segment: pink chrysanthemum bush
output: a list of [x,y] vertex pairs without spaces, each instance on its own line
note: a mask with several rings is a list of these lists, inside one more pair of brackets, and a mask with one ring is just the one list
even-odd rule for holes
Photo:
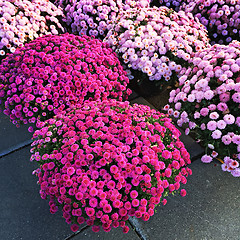
[[177,13],[165,7],[158,8],[136,8],[121,12],[114,26],[109,32],[104,41],[108,43],[117,53],[124,64],[131,69],[132,73],[129,77],[135,76],[135,80],[139,79],[149,81],[155,81],[156,85],[159,86],[175,83],[178,79],[178,75],[188,66],[190,60],[194,53],[208,46],[208,40],[207,33],[204,27],[199,21],[194,19],[190,13],[186,14],[182,11]]
[[13,53],[17,47],[22,47],[25,43],[30,41],[38,37],[49,34],[54,34],[56,35],[64,32],[64,28],[61,24],[61,18],[63,18],[63,13],[61,9],[56,7],[55,5],[48,1],[42,0],[35,0],[31,1],[25,0],[10,0],[6,1],[0,1],[0,60],[5,57],[7,53]]
[[59,36],[49,35],[37,39],[16,50],[14,54],[9,55],[0,66],[0,95],[1,107],[4,113],[10,116],[11,121],[18,126],[21,123],[35,123],[37,119],[44,120],[54,116],[57,112],[66,108],[75,103],[82,103],[85,99],[93,100],[100,99],[115,98],[121,101],[128,96],[132,91],[126,87],[129,80],[115,53],[106,44],[99,40],[85,36],[77,36],[67,33]]
[[141,8],[150,7],[150,0],[124,0],[122,1],[123,3],[123,9],[126,10],[130,9],[131,8]]
[[87,223],[96,233],[102,227],[104,231],[108,231],[119,226],[123,228],[123,232],[128,232],[128,228],[125,224],[130,215],[147,221],[153,215],[156,205],[161,203],[166,204],[165,196],[179,192],[183,196],[187,195],[185,189],[180,189],[180,185],[187,182],[186,177],[193,172],[185,165],[190,163],[189,154],[179,139],[180,132],[175,127],[167,116],[143,105],[136,105],[130,106],[128,102],[120,102],[112,100],[87,102],[57,114],[54,118],[42,123],[42,128],[34,133],[35,140],[32,144],[32,151],[31,161],[37,162],[40,166],[35,172],[39,179],[41,197],[44,199],[48,198],[51,213],[55,213],[60,206],[63,212],[63,216],[73,231],[77,231],[80,224]]
[[238,0],[186,0],[187,3],[183,5],[182,10],[191,12],[195,17],[199,18],[200,22],[208,29],[209,35],[211,39],[211,44],[219,43],[220,44],[228,44],[233,40],[240,40],[240,1]]
[[197,138],[206,149],[206,154],[202,157],[202,161],[209,164],[214,158],[221,161],[223,171],[227,171],[236,177],[240,177],[240,113],[239,107],[240,101],[240,42],[234,41],[227,46],[215,44],[210,48],[204,50],[197,54],[193,60],[194,67],[188,70],[185,75],[180,78],[180,87],[170,93],[169,103],[173,104],[173,108],[169,108],[169,104],[165,106],[166,111],[168,108],[168,113],[178,119],[178,126],[187,125],[186,134],[190,131],[195,132]]
[[155,6],[159,7],[161,6],[165,6],[169,8],[171,8],[176,11],[180,11],[179,10],[183,3],[184,3],[188,0],[151,0],[150,3],[151,3],[150,6]]
[[69,31],[75,34],[82,35],[94,36],[100,38],[104,38],[104,37],[110,28],[112,24],[115,20],[118,14],[122,8],[122,0],[84,0],[78,1],[69,0],[65,1],[59,1],[59,5],[63,7],[66,17],[65,22],[69,27]]

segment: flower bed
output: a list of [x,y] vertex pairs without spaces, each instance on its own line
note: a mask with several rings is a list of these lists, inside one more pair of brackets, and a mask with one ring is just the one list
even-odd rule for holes
[[31,1],[25,0],[9,0],[7,1],[1,1],[0,4],[1,11],[0,12],[0,61],[5,57],[7,53],[13,53],[17,47],[22,47],[25,43],[30,41],[38,37],[48,34],[55,34],[55,35],[63,33],[64,29],[59,20],[64,16],[62,10],[51,3],[47,1],[43,0],[35,0]]
[[45,120],[51,117],[72,104],[81,103],[87,99],[91,100],[113,98],[122,100],[128,96],[131,92],[127,87],[128,79],[124,70],[116,56],[112,50],[99,40],[84,36],[82,37],[69,34],[64,34],[59,36],[50,35],[39,38],[27,44],[23,48],[17,49],[15,53],[10,55],[1,62],[0,69],[0,102],[4,113],[10,116],[11,121],[18,126],[21,123],[35,123],[38,119]]
[[151,0],[151,2],[150,6],[155,6],[159,7],[161,6],[165,6],[169,8],[171,8],[176,11],[179,11],[182,5],[183,4],[188,0]]
[[240,4],[239,0],[235,1],[236,0],[229,0],[225,1],[221,0],[213,0],[209,1],[203,0],[187,0],[185,5],[181,9],[187,12],[191,12],[195,17],[199,18],[200,22],[205,25],[208,30],[211,40],[211,44],[217,43],[222,44],[229,44],[233,40],[240,40]]
[[123,9],[126,10],[130,9],[131,8],[141,8],[150,7],[150,0],[124,0],[122,1],[124,5],[123,4]]
[[140,8],[130,9],[121,13],[116,21],[114,26],[109,32],[104,41],[108,43],[117,53],[122,62],[130,68],[135,77],[138,72],[142,81],[147,80],[154,81],[157,87],[161,87],[168,84],[174,85],[178,78],[179,74],[184,71],[185,67],[189,67],[189,61],[196,51],[198,51],[208,46],[208,40],[204,26],[194,19],[191,14],[186,14],[181,11],[177,13],[165,7],[159,8]]
[[75,34],[82,35],[94,36],[100,38],[104,38],[104,37],[110,28],[113,21],[115,21],[117,15],[122,7],[122,0],[112,1],[114,0],[106,0],[72,1],[58,1],[59,5],[63,7],[66,18],[65,20],[67,25],[69,26],[69,31]]
[[186,134],[190,131],[196,132],[196,137],[206,149],[206,154],[202,157],[202,161],[208,163],[215,158],[222,162],[222,169],[229,172],[236,177],[240,177],[240,170],[239,166],[240,158],[240,118],[239,114],[240,92],[240,42],[234,41],[227,46],[217,44],[197,54],[193,60],[193,68],[189,68],[185,75],[180,78],[180,87],[170,93],[170,97],[169,102],[173,104],[174,108],[169,108],[169,105],[165,106],[166,111],[168,108],[168,113],[178,119],[177,123],[180,126],[187,124]]
[[100,226],[107,232],[119,226],[123,228],[123,232],[128,232],[128,228],[125,223],[130,215],[147,221],[154,213],[155,206],[161,203],[166,204],[165,196],[179,192],[184,197],[186,193],[185,189],[180,190],[180,183],[185,184],[191,171],[186,165],[190,163],[189,154],[179,139],[180,132],[175,128],[170,119],[163,114],[151,109],[147,106],[137,104],[130,106],[128,102],[111,101],[86,101],[81,105],[75,106],[61,113],[41,124],[41,129],[35,132],[31,160],[37,162],[40,167],[35,171],[38,177],[41,188],[40,193],[43,199],[50,197],[49,205],[51,213],[55,213],[60,206],[67,223],[72,224],[71,229],[76,232],[81,224],[85,222],[96,232],[100,230]]

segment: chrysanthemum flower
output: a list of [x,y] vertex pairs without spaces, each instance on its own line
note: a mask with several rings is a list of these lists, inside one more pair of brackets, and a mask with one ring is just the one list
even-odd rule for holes
[[[180,127],[187,123],[187,129],[196,133],[196,137],[206,149],[206,153],[202,158],[202,162],[211,162],[213,158],[218,158],[222,163],[224,158],[229,158],[236,162],[240,163],[240,123],[239,110],[240,76],[240,42],[234,41],[228,45],[222,45],[216,44],[197,53],[193,59],[193,66],[187,70],[187,73],[179,79],[180,85],[176,90],[171,91],[169,101],[174,108],[168,106],[164,109],[172,110],[177,109],[180,113],[177,118],[177,122]],[[225,162],[222,168],[223,170],[227,169],[234,176],[236,176],[239,168],[238,164],[234,164],[230,165]],[[229,77],[223,78],[224,74]],[[189,96],[195,97],[190,99]]]
[[63,17],[63,13],[61,9],[57,7],[49,1],[41,0],[35,0],[31,1],[25,0],[10,0],[6,1],[0,1],[0,60],[4,58],[7,53],[13,53],[17,47],[22,47],[25,43],[44,35],[51,34],[55,35],[60,34],[64,32],[64,28],[61,24],[61,20]]
[[208,40],[205,28],[198,20],[195,20],[191,14],[186,14],[182,11],[177,13],[165,7],[158,8],[136,8],[127,10],[120,13],[118,18],[113,27],[109,32],[104,41],[108,43],[117,53],[123,63],[130,68],[135,78],[138,74],[141,80],[145,79],[155,81],[157,86],[165,84],[175,83],[178,79],[178,75],[185,70],[185,67],[189,66],[189,60],[193,57],[194,53],[208,46]]
[[[130,106],[129,102],[119,102],[115,100],[105,101],[86,101],[81,105],[76,105],[58,114],[53,118],[41,123],[41,128],[35,132],[31,159],[39,164],[39,168],[36,172],[39,179],[40,193],[43,199],[50,197],[50,210],[53,214],[57,211],[56,204],[60,205],[67,223],[72,224],[72,231],[78,230],[77,226],[85,222],[96,232],[100,230],[100,225],[106,233],[114,227],[122,226],[124,234],[129,230],[124,226],[130,215],[147,221],[153,215],[155,206],[166,201],[165,196],[179,191],[180,184],[186,184],[188,175],[193,173],[186,165],[190,163],[189,154],[179,139],[180,133],[167,116],[143,105],[136,105]],[[185,197],[186,191],[182,189],[180,194]],[[79,146],[72,150],[73,143]],[[133,143],[128,144],[129,137]]]
[[229,44],[233,40],[240,40],[240,31],[239,27],[240,21],[240,0],[219,1],[221,0],[185,0],[186,3],[182,5],[181,9],[185,11],[190,12],[199,19],[202,24],[207,28],[209,35],[211,39],[211,44],[219,43],[220,44]]
[[104,43],[100,40],[84,36],[81,37],[70,34],[56,35],[48,35],[37,39],[27,44],[3,60],[0,66],[0,101],[3,112],[10,117],[11,121],[18,126],[21,123],[35,123],[38,119],[45,120],[54,116],[58,112],[76,103],[81,103],[85,100],[92,100],[112,98],[122,100],[128,96],[132,91],[126,87],[129,80],[115,53]]

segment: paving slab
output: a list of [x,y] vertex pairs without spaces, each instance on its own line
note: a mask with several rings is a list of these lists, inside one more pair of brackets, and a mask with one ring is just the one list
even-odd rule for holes
[[[191,159],[194,159],[200,155],[204,153],[204,149],[194,140],[189,136],[187,134],[186,136],[183,130],[182,131],[179,127],[177,128],[181,131],[181,135],[180,138],[183,142],[190,155]],[[140,104],[148,105],[149,107],[157,109],[154,106],[145,99],[141,97],[139,97],[131,101],[131,104],[135,103]],[[175,125],[176,127],[176,124]]]
[[[186,148],[190,155],[190,157],[192,161],[196,160],[200,156],[204,154],[204,149],[192,138],[188,135],[186,135],[182,129],[178,127],[177,128],[180,130],[181,134],[180,139],[184,144]],[[176,126],[176,124],[174,125]]]
[[28,132],[28,127],[31,125],[24,125],[19,128],[18,128],[13,124],[10,122],[9,117],[2,113],[0,113],[0,156],[3,155],[16,148],[18,148],[19,145],[23,144],[23,145],[27,142],[29,142],[32,136],[32,134]]
[[60,214],[61,213],[52,215],[49,211],[48,201],[42,200],[39,194],[39,187],[36,183],[38,178],[32,175],[32,171],[38,167],[29,161],[30,157],[29,147],[28,147],[8,155],[0,159],[0,194],[1,198],[0,205],[0,240],[17,240],[21,239],[26,240],[62,240],[71,235],[72,233],[69,226]]
[[77,235],[72,238],[72,240],[140,240],[140,239],[136,233],[132,230],[131,226],[128,225],[130,229],[128,233],[126,234],[123,233],[121,227],[111,229],[111,231],[109,232],[105,232],[101,229],[98,233],[95,233],[89,228]]
[[[221,239],[233,239],[240,240],[240,186],[240,178],[234,178],[230,173],[221,171],[221,165],[217,162],[213,162],[210,164],[205,164],[199,161],[193,163],[190,167],[193,171],[193,175],[189,179],[186,189],[189,193],[187,199],[183,203],[186,208],[190,208],[195,211],[207,221],[217,228],[217,232],[221,232],[227,237]],[[174,198],[178,202],[180,197]]]
[[161,110],[165,105],[169,103],[168,101],[169,97],[169,92],[170,94],[171,89],[167,89],[167,88],[165,89],[158,94],[153,96],[146,96],[145,99],[153,105],[156,109]]
[[132,104],[136,103],[139,104],[147,105],[152,108],[156,108],[155,107],[142,97],[139,97],[129,102]]
[[132,89],[132,94],[128,97],[128,101],[130,101],[140,96],[139,95],[139,94],[133,90]]
[[204,164],[199,161],[194,161],[190,166],[193,171],[193,175],[188,178],[188,183],[183,187],[187,190],[187,194],[185,197],[177,196],[172,196],[168,198],[168,203],[164,206],[157,207],[157,213],[147,222],[138,219],[135,222],[136,228],[141,228],[144,238],[144,239],[155,240],[163,239],[178,240],[240,240],[240,214],[239,210],[240,202],[240,197],[239,178],[234,178],[228,173],[222,172],[219,164]]

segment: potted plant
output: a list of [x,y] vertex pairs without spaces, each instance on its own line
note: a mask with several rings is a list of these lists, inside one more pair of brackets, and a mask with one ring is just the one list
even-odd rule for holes
[[[176,12],[166,7],[157,8],[131,8],[120,13],[114,25],[103,41],[108,43],[118,55],[123,64],[128,68],[129,77],[134,84],[138,83],[138,85],[144,84],[141,90],[141,95],[152,95],[158,88],[158,92],[164,87],[169,85],[174,86],[180,76],[189,65],[189,61],[196,52],[208,46],[208,40],[207,33],[204,26],[190,14],[186,14],[182,11]],[[151,90],[145,87],[148,83],[152,86]]]
[[41,123],[41,128],[35,131],[31,152],[31,160],[39,164],[39,168],[35,170],[41,190],[40,194],[43,199],[49,199],[50,212],[54,213],[60,208],[67,223],[71,225],[72,231],[77,231],[80,224],[85,223],[91,227],[94,232],[98,232],[101,226],[107,233],[111,228],[122,227],[125,234],[129,229],[126,223],[130,215],[147,221],[154,213],[155,206],[161,203],[166,204],[165,196],[178,192],[185,197],[186,191],[180,188],[180,184],[186,184],[188,175],[193,173],[186,165],[190,163],[189,154],[179,139],[180,132],[171,122],[167,116],[152,109],[147,106],[136,104],[132,106],[127,102],[120,102],[113,99],[103,101],[86,101],[82,104],[74,106],[58,114],[53,118]]
[[43,121],[54,116],[59,111],[63,110],[73,104],[80,103],[87,99],[91,100],[113,98],[120,100],[125,99],[132,91],[126,87],[129,80],[115,53],[106,44],[99,40],[85,36],[77,36],[68,33],[61,35],[49,35],[39,38],[27,44],[22,48],[18,48],[15,52],[2,61],[0,68],[0,101],[3,113],[9,116],[11,121],[18,126],[22,123],[35,123],[39,120]]
[[10,0],[8,1],[1,1],[0,4],[1,11],[0,16],[0,61],[6,57],[7,53],[13,53],[17,47],[22,47],[25,43],[44,35],[51,34],[57,35],[62,33],[65,31],[61,23],[61,19],[63,18],[63,14],[62,9],[57,7],[52,3],[48,1],[42,0],[35,0],[31,1],[25,0]]
[[240,177],[240,170],[239,166],[240,158],[240,119],[239,115],[240,91],[240,42],[234,41],[228,45],[222,45],[216,44],[196,54],[193,60],[193,67],[187,70],[186,74],[179,79],[180,84],[179,88],[171,91],[169,101],[172,107],[166,104],[165,108],[171,116],[175,117],[179,126],[187,125],[186,133],[193,132],[196,134],[196,138],[205,148],[205,155],[201,158],[204,163],[209,163],[214,159],[219,160],[222,164],[222,169],[229,172],[236,177]]

